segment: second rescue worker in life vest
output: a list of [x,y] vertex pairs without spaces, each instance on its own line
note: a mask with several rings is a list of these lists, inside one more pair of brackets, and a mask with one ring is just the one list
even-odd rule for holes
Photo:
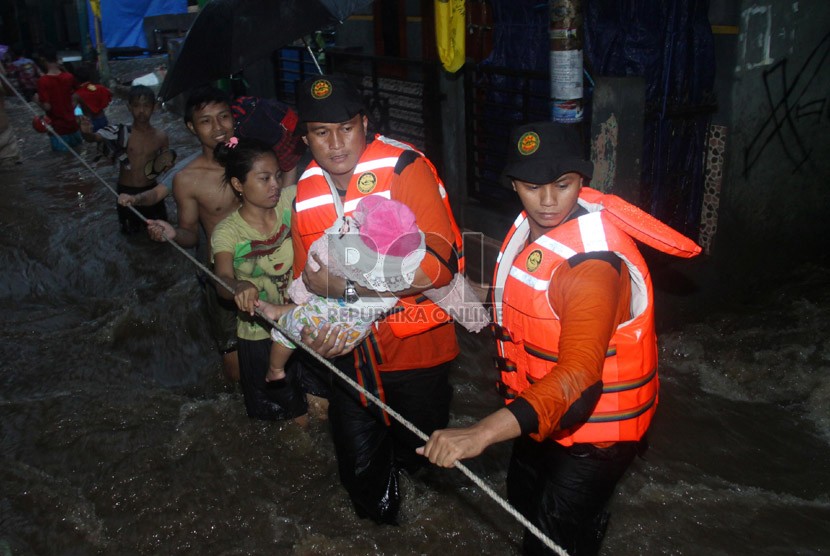
[[[417,226],[425,235],[426,253],[409,288],[395,294],[401,299],[390,315],[376,324],[369,336],[349,353],[343,354],[343,344],[327,325],[303,337],[304,341],[324,357],[336,357],[333,362],[342,372],[358,381],[426,434],[447,425],[451,392],[448,380],[449,364],[459,354],[453,323],[419,292],[447,285],[459,267],[460,233],[449,208],[444,187],[430,161],[408,145],[378,135],[367,142],[368,120],[361,95],[345,77],[322,75],[304,81],[298,91],[299,130],[314,159],[299,180],[291,227],[295,253],[294,266],[295,278],[302,278],[310,292],[350,303],[360,297],[380,294],[328,272],[326,266],[306,265],[310,245],[342,215],[350,215],[365,196],[379,195],[404,203],[415,215]],[[346,487],[358,515],[382,523],[396,524],[400,504],[399,477],[400,470],[415,471],[427,462],[414,451],[423,442],[372,404],[366,404],[355,390],[335,377],[331,389],[329,415],[341,483]]]
[[[495,333],[501,379],[500,390],[508,405],[469,427],[436,431],[419,452],[441,467],[451,467],[458,460],[476,456],[493,443],[514,439],[507,479],[508,500],[532,523],[570,555],[592,555],[598,553],[609,515],[603,510],[616,485],[640,448],[658,402],[657,349],[652,306],[653,294],[648,269],[632,238],[682,258],[696,255],[701,250],[693,242],[616,196],[604,194],[583,186],[592,176],[593,164],[583,155],[577,131],[560,123],[544,122],[521,126],[511,132],[506,172],[524,207],[503,244],[494,276]],[[526,530],[523,547],[526,554],[554,554],[537,537]]]

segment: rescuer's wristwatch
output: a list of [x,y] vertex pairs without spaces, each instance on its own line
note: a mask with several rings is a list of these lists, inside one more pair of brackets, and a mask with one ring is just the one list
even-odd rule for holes
[[347,303],[356,303],[360,298],[356,290],[354,281],[346,279],[343,297]]

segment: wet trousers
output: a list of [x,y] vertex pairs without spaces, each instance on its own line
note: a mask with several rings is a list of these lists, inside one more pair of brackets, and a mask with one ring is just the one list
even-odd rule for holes
[[[401,501],[398,472],[402,470],[412,473],[429,463],[426,459],[415,453],[415,449],[425,443],[393,419],[388,425],[372,403],[367,407],[362,404],[356,391],[332,373],[329,419],[336,452],[340,480],[348,492],[359,517],[370,517],[377,523],[396,524]],[[437,429],[447,427],[451,389],[448,380],[449,362],[432,368],[380,373],[386,403],[427,435]],[[354,359],[352,353],[334,360],[335,365],[349,377],[355,378]]]
[[[197,278],[205,296],[209,328],[217,346],[218,352],[222,355],[236,351],[238,343],[236,331],[237,327],[237,315],[238,309],[234,301],[226,299],[220,296],[217,290],[218,286],[211,281],[204,272],[198,271]],[[209,269],[214,270],[211,264]]]
[[[525,517],[571,556],[593,555],[598,554],[609,516],[604,509],[614,490],[616,484],[638,452],[639,442],[620,442],[603,450],[589,444],[578,444],[567,448],[553,441],[537,442],[527,436],[515,439],[507,479],[508,500]],[[525,529],[523,551],[527,555],[554,555],[535,535]]]
[[296,365],[286,364],[286,376],[283,380],[266,382],[265,378],[269,365],[270,350],[272,342],[270,338],[262,340],[247,340],[239,338],[238,343],[238,353],[240,368],[240,382],[248,417],[264,420],[277,420],[290,419],[305,414],[307,410],[307,403],[302,384],[302,369]]

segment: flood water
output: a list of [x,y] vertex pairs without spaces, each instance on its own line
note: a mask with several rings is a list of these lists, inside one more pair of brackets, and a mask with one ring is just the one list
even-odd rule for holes
[[[240,390],[224,380],[205,322],[202,298],[191,263],[170,246],[119,234],[113,194],[70,155],[50,153],[47,137],[30,130],[31,113],[15,98],[6,105],[22,143],[25,165],[0,173],[0,465],[0,556],[116,554],[306,555],[519,554],[521,526],[458,471],[433,469],[404,483],[405,499],[401,527],[378,526],[356,517],[340,484],[326,421],[314,420],[307,431],[289,423],[255,422],[246,417]],[[633,464],[615,496],[603,555],[676,554],[826,554],[830,547],[830,270],[819,266],[797,268],[790,281],[739,305],[719,307],[661,330],[661,399],[647,454]],[[468,425],[501,405],[494,391],[490,340],[459,331],[463,353],[453,367],[452,423]],[[502,494],[509,447],[498,445],[467,465]],[[195,148],[178,117],[160,112],[153,121],[171,134],[171,146],[182,153]],[[112,122],[127,118],[122,99],[107,109]],[[112,184],[115,170],[105,167],[99,173]]]

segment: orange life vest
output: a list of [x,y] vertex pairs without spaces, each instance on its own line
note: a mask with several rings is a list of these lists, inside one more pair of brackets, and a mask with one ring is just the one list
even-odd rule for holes
[[[342,201],[333,183],[329,182],[323,169],[313,161],[303,173],[298,183],[295,205],[297,216],[292,234],[298,234],[307,252],[311,245],[341,215],[350,215],[361,199],[369,195],[380,195],[391,199],[390,187],[395,168],[401,155],[408,151],[416,152],[427,164],[435,177],[444,206],[454,234],[454,247],[458,273],[464,271],[464,260],[462,246],[462,237],[451,210],[446,190],[433,164],[411,145],[377,134],[361,156],[349,183],[345,197]],[[396,337],[405,338],[433,328],[450,320],[449,314],[421,294],[401,298],[391,312],[393,318],[387,318],[387,322]],[[301,273],[302,269],[295,269],[295,279]],[[445,261],[451,265],[453,261]]]
[[631,318],[618,326],[610,341],[602,371],[603,392],[587,422],[572,429],[555,433],[552,438],[563,445],[639,440],[648,429],[658,401],[657,348],[653,314],[653,291],[648,269],[631,235],[664,252],[686,257],[699,253],[701,249],[686,237],[619,198],[583,186],[578,203],[589,213],[558,226],[547,234],[526,246],[529,229],[526,213],[522,213],[515,221],[501,249],[494,274],[494,317],[498,355],[495,362],[501,373],[500,389],[508,403],[534,382],[556,371],[561,323],[549,302],[548,290],[558,267],[570,258],[581,253],[610,251],[618,255],[628,267],[632,287]]

